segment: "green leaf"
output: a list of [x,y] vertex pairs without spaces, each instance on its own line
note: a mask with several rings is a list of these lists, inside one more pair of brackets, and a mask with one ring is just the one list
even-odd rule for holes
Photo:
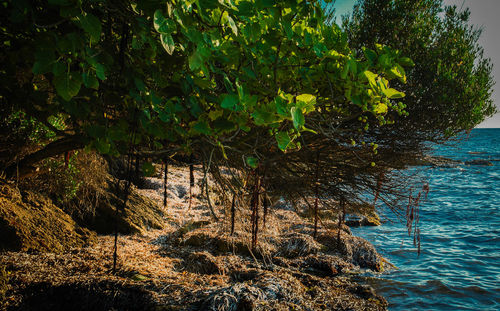
[[309,94],[300,94],[302,95],[298,95],[296,99],[298,100],[296,101],[301,101],[306,103],[308,104],[312,104],[316,102],[316,96]]
[[376,64],[377,59],[377,55],[376,52],[370,49],[362,47],[363,51],[363,52],[366,58],[370,63],[372,65]]
[[275,135],[278,146],[282,151],[285,151],[290,144],[291,142],[291,140],[288,133],[283,131],[280,132]]
[[289,111],[287,105],[287,100],[281,96],[277,96],[273,101],[276,111],[279,115],[284,117],[288,117],[289,113]]
[[367,79],[371,88],[375,90],[377,87],[376,79],[378,76],[377,74],[373,73],[370,71],[367,70],[363,72],[363,74]]
[[284,18],[282,22],[282,25],[285,31],[286,35],[288,39],[292,39],[294,33],[293,32],[291,22],[289,19]]
[[203,134],[210,135],[212,132],[210,128],[206,122],[204,121],[198,121],[193,127],[194,130],[199,133]]
[[206,59],[210,56],[210,52],[208,48],[205,47],[200,45],[193,54],[189,57],[188,62],[189,60],[189,66],[191,70],[195,71],[199,69],[203,70],[205,66],[204,65]]
[[264,125],[269,125],[277,121],[274,114],[267,111],[257,110],[258,111],[254,111],[251,115],[254,119],[254,123],[259,126]]
[[85,87],[95,89],[97,90],[99,87],[99,83],[97,79],[93,74],[88,73],[84,73],[82,74],[83,80],[83,84],[84,82]]
[[106,78],[106,70],[105,66],[99,63],[98,62],[95,66],[96,74],[97,78],[98,78],[102,81],[104,81]]
[[80,89],[82,83],[82,79],[80,74],[73,71],[72,73],[60,75],[55,77],[53,81],[55,87],[57,92],[64,100],[68,101],[72,98],[77,95]]
[[218,119],[218,118],[223,116],[224,110],[220,109],[214,109],[216,110],[211,110],[208,114],[209,119],[213,121],[214,120]]
[[154,14],[153,18],[153,22],[155,30],[159,32],[161,27],[164,23],[165,22],[165,18],[161,10],[157,9]]
[[293,124],[295,128],[295,129],[299,130],[303,127],[305,123],[305,119],[301,109],[297,109],[296,107],[292,107],[290,111],[291,113]]
[[383,114],[387,113],[388,109],[387,105],[383,103],[379,103],[375,108],[374,112],[378,114]]
[[258,40],[260,38],[261,32],[260,24],[258,23],[250,23],[252,24],[248,24],[243,28],[242,32],[246,38],[249,42],[254,42]]
[[383,54],[379,57],[378,62],[378,64],[381,66],[386,68],[389,67],[391,62],[389,56],[387,54]]
[[322,57],[322,56],[327,50],[326,46],[322,43],[316,43],[315,45],[314,43],[313,49],[316,54],[318,57]]
[[240,107],[239,99],[238,95],[234,94],[227,94],[221,103],[221,107],[226,109],[234,111],[238,111],[241,110],[241,105]]
[[106,154],[110,152],[111,147],[110,143],[105,139],[97,139],[94,143],[95,146],[98,152],[102,154]]
[[393,99],[403,98],[406,95],[402,92],[398,91],[397,90],[392,88],[387,88],[389,89],[383,90],[383,92],[388,98]]
[[52,68],[52,72],[55,76],[59,76],[65,74],[67,71],[67,64],[61,61],[55,63],[54,64]]
[[192,71],[196,71],[197,70],[203,66],[203,61],[199,54],[195,51],[189,58],[188,60],[189,62],[189,67]]
[[134,77],[134,83],[137,89],[137,90],[141,91],[145,91],[146,89],[146,87],[143,81],[140,79],[136,77],[135,79]]
[[348,60],[349,68],[349,69],[354,76],[358,75],[357,66],[358,68],[356,60],[351,58],[351,59]]
[[230,132],[236,129],[236,124],[230,121],[225,118],[217,118],[213,123],[213,128],[219,132]]
[[[163,34],[163,32],[160,36],[160,38],[162,45],[167,52],[168,54],[172,55],[175,49],[175,44],[173,39],[171,35],[169,34]],[[191,62],[190,63],[191,65]]]
[[246,160],[247,165],[254,169],[256,169],[258,167],[259,163],[258,159],[254,157],[247,157]]
[[254,5],[249,1],[239,1],[237,5],[238,13],[239,16],[252,16],[253,7]]
[[171,117],[170,118],[170,113],[163,110],[159,112],[158,116],[161,121],[165,123],[168,123],[170,121]]
[[349,71],[350,62],[346,62],[344,65],[343,69],[340,76],[341,76],[342,79],[346,79]]
[[297,96],[297,108],[303,109],[306,114],[315,110],[314,106],[316,103],[316,98],[314,95],[308,94],[304,94]]
[[400,66],[402,65],[396,64],[395,66],[391,68],[390,72],[396,76],[401,82],[405,83],[406,81],[406,73],[403,67]]
[[32,72],[35,74],[42,74],[50,72],[55,61],[54,51],[40,51],[36,53],[35,52],[35,57],[36,61],[33,65]]
[[223,79],[224,85],[227,91],[230,92],[234,92],[235,90],[232,83],[229,79],[225,73],[224,72],[224,77]]
[[[122,124],[116,124],[108,128],[108,137],[113,141],[127,141],[128,136],[127,133],[127,127],[125,124],[121,123]],[[90,132],[90,129],[88,129],[87,132]]]
[[85,14],[87,15],[79,15],[78,18],[80,22],[81,27],[89,34],[91,39],[91,43],[96,43],[100,41],[101,34],[102,30],[101,22],[100,21],[97,17],[90,13]]
[[238,29],[232,17],[228,15],[227,18],[228,19],[228,23],[232,31],[235,35],[238,35]]
[[399,64],[403,65],[401,66],[411,67],[415,66],[415,64],[410,58],[406,57],[403,57],[398,60]]

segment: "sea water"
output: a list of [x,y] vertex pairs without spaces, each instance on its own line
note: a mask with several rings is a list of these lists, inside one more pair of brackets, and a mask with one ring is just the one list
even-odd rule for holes
[[387,212],[386,217],[391,220],[378,227],[353,228],[353,234],[363,237],[373,243],[381,254],[399,269],[389,270],[379,275],[366,275],[360,278],[374,287],[376,291],[388,300],[390,310],[500,310],[500,129],[473,129],[469,135],[454,147],[449,146],[436,148],[435,154],[464,162],[479,159],[489,161],[493,166],[459,164],[446,167],[430,167],[422,171],[429,184],[430,190],[427,201],[420,205],[421,254],[417,255],[417,250],[413,245],[413,238],[408,237],[407,228]]

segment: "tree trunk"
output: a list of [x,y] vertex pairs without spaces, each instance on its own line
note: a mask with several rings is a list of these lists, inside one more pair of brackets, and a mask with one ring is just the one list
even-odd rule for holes
[[[195,184],[194,175],[194,171],[193,158],[191,158],[191,162],[189,166],[189,179],[190,177],[189,184],[189,202],[188,209],[190,209],[192,205],[192,202],[193,188]],[[208,182],[206,179],[205,182]]]
[[319,190],[319,172],[320,168],[319,163],[320,153],[318,149],[317,153],[316,164],[315,189],[315,193],[314,214],[314,228],[313,237],[315,238],[317,237],[318,221],[319,216],[318,213]]
[[259,226],[258,228],[259,220],[259,201],[260,181],[260,177],[257,169],[255,173],[255,182],[252,196],[251,201],[251,208],[252,212],[251,216],[252,232],[252,250],[255,250],[258,242],[258,234]]
[[231,230],[230,234],[231,236],[234,235],[235,225],[235,212],[236,196],[236,192],[234,192],[233,195],[231,206]]
[[168,176],[168,160],[164,160],[165,171],[164,172],[164,193],[163,204],[164,208],[167,208],[167,194]]
[[6,167],[4,171],[7,178],[12,178],[17,176],[20,179],[27,175],[31,174],[35,169],[33,165],[45,159],[62,154],[66,152],[74,150],[83,148],[85,145],[80,139],[74,136],[69,137],[65,137],[50,143],[43,148],[37,151],[26,156],[21,160]]
[[269,202],[270,199],[266,196],[268,195],[264,195],[263,198],[263,230],[265,230],[266,226],[266,220],[268,212]]
[[345,221],[345,200],[342,198],[341,197],[339,204],[340,202],[340,206],[342,209],[342,213],[340,213],[340,209],[339,208],[338,221],[338,232],[337,239],[339,244],[340,244],[341,238],[341,234],[342,226]]

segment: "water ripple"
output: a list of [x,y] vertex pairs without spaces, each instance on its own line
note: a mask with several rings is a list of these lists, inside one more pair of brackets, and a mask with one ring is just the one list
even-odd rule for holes
[[389,300],[391,310],[500,310],[500,160],[500,129],[472,130],[471,138],[460,145],[459,149],[441,148],[435,153],[462,161],[485,159],[492,162],[493,166],[462,165],[454,168],[430,169],[425,172],[431,189],[428,202],[421,206],[420,216],[422,237],[422,251],[419,257],[412,241],[408,236],[406,228],[386,213],[390,220],[381,227],[371,228],[353,228],[353,233],[364,237],[376,245],[381,254],[390,260],[399,269],[388,271],[377,277],[363,276],[362,281],[372,285]]

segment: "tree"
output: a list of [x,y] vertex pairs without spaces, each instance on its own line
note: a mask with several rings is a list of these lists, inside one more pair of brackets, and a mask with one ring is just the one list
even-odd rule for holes
[[[258,213],[261,189],[269,195],[301,196],[344,199],[352,196],[351,201],[363,200],[363,191],[376,189],[376,178],[385,167],[375,165],[376,146],[372,138],[364,146],[353,142],[362,140],[369,126],[381,127],[406,113],[404,107],[394,102],[405,94],[389,86],[389,81],[397,78],[404,82],[405,75],[392,73],[405,59],[402,54],[385,46],[378,46],[366,52],[386,60],[382,63],[357,58],[348,47],[346,34],[335,24],[327,24],[321,2],[298,0],[266,1],[199,0],[195,1],[104,1],[47,0],[43,1],[3,1],[0,19],[1,52],[0,89],[4,120],[25,119],[51,133],[41,149],[26,155],[12,152],[3,161],[3,168],[9,177],[23,175],[38,161],[74,149],[88,147],[110,156],[129,155],[129,177],[132,156],[164,159],[175,154],[194,155],[217,180],[224,190],[231,189],[233,193],[248,194],[246,186],[251,185],[250,193],[253,219],[252,233],[256,244],[259,221]],[[252,180],[250,184],[238,184],[221,175],[218,166],[234,168]]]
[[[93,1],[50,0],[46,1],[3,1],[1,37],[3,69],[0,74],[2,103],[13,111],[21,111],[54,132],[57,140],[46,145],[43,149],[25,157],[8,159],[5,170],[9,176],[22,171],[41,159],[72,149],[88,146],[104,154],[145,154],[149,156],[167,156],[179,151],[191,153],[196,145],[208,143],[217,146],[225,157],[225,140],[240,134],[247,139],[258,132],[271,139],[281,151],[300,149],[299,134],[309,130],[305,126],[305,116],[315,111],[338,111],[340,117],[349,118],[351,113],[371,115],[371,120],[378,121],[389,111],[403,112],[404,108],[385,104],[394,96],[402,96],[399,92],[387,86],[389,70],[400,59],[388,49],[378,51],[388,59],[386,66],[374,66],[367,61],[356,60],[348,48],[345,36],[336,25],[327,26],[320,4],[301,1],[196,1],[192,2],[178,1]],[[240,146],[236,153],[242,153],[245,165],[256,167],[259,163],[250,148]],[[341,108],[336,105],[332,86],[346,98]],[[377,79],[385,83],[383,89],[373,86]],[[363,96],[365,104],[358,101]]]
[[[416,153],[425,149],[431,143],[443,143],[465,130],[470,130],[496,111],[491,99],[493,81],[491,72],[492,66],[490,60],[483,57],[483,48],[477,43],[482,30],[469,24],[469,10],[460,11],[454,6],[443,7],[442,0],[420,0],[416,1],[398,0],[359,0],[355,6],[352,16],[343,18],[343,27],[348,35],[349,44],[357,51],[357,55],[362,56],[362,47],[373,47],[377,44],[389,44],[411,59],[414,66],[407,70],[408,83],[396,85],[407,95],[403,101],[408,114],[404,119],[391,126],[385,127],[378,136],[395,137],[403,141],[405,146],[412,146]],[[395,74],[406,72],[399,68]]]

